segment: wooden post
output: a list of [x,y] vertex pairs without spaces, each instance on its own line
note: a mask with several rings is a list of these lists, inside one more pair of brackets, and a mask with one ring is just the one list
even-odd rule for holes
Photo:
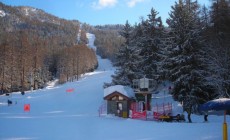
[[224,117],[223,130],[223,140],[228,140],[228,133],[226,119],[226,109],[224,112]]
[[157,114],[158,112],[158,104],[156,104],[157,108]]
[[146,121],[147,119],[147,109],[148,111],[147,106],[148,108],[147,101],[147,94],[145,94],[145,105],[146,117]]

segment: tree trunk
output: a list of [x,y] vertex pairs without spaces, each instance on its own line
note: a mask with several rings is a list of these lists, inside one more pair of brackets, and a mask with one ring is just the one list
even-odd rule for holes
[[3,54],[3,59],[2,72],[2,79],[1,90],[1,94],[5,93],[5,86],[4,88],[5,84],[4,86],[5,80],[5,69],[6,61],[5,63],[6,59],[5,61],[6,57],[6,45],[4,45]]
[[207,122],[208,122],[208,115],[206,113],[204,116],[204,121]]
[[188,112],[188,119],[189,123],[192,123],[191,116],[191,112]]

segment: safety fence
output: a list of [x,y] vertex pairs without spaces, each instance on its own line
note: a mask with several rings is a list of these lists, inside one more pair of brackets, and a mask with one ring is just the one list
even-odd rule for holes
[[[159,120],[160,116],[168,115],[172,113],[172,103],[168,103],[156,104],[153,106],[152,107],[151,111],[148,111],[144,110],[144,104],[141,102],[133,102],[131,104],[129,112],[129,116],[128,117],[133,119],[148,120]],[[99,116],[99,117],[107,115],[107,102],[105,101],[103,101],[100,106],[98,110]]]
[[153,105],[151,111],[146,111],[142,110],[143,108],[143,104],[141,103],[135,102],[133,103],[132,103],[130,108],[131,108],[129,117],[133,119],[138,119],[155,120],[159,120],[159,117],[163,115],[167,115],[172,113],[172,104],[170,103],[155,104],[154,107]]
[[107,102],[105,101],[103,101],[99,107],[98,112],[99,113],[99,117],[104,116],[102,115],[107,115]]
[[160,104],[154,104],[156,105],[152,107],[152,111],[158,113],[167,115],[171,113],[172,113],[172,103],[164,103]]

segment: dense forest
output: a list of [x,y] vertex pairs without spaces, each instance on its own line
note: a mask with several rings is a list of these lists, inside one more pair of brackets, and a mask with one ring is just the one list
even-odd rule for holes
[[120,34],[124,39],[124,41],[115,53],[115,59],[114,64],[117,68],[111,83],[105,83],[105,87],[118,84],[131,86],[134,79],[145,77],[156,80],[159,84],[167,80],[171,81],[174,85],[171,91],[174,99],[182,103],[184,109],[188,114],[188,118],[189,122],[192,122],[190,115],[195,112],[196,112],[199,105],[210,100],[222,97],[230,98],[230,3],[225,0],[211,0],[211,7],[200,6],[197,1],[187,0],[178,0],[171,8],[167,22],[168,26],[164,26],[158,12],[152,7],[147,19],[142,19],[140,23],[133,26],[126,22]]
[[0,18],[0,88],[1,94],[15,91],[19,91],[23,94],[25,90],[43,88],[48,80],[49,81],[58,78],[60,83],[63,83],[69,81],[77,80],[80,75],[86,72],[91,71],[97,67],[97,60],[94,50],[87,47],[88,41],[86,37],[86,32],[83,25],[78,21],[70,21],[58,18],[49,14],[48,14],[41,10],[29,7],[15,7],[7,6],[1,3],[0,4],[1,13]]
[[98,54],[103,58],[107,58],[111,60],[112,62],[116,61],[115,55],[118,51],[120,47],[121,47],[123,42],[125,42],[124,36],[123,38],[120,34],[120,33],[123,28],[123,25],[121,25],[117,24],[117,25],[103,25],[94,26],[91,31],[94,35],[95,33],[96,38],[94,43],[97,47],[97,54]]

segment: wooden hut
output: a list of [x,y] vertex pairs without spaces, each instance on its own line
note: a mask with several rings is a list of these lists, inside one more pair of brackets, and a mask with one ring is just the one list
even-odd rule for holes
[[117,116],[127,118],[129,115],[130,105],[132,101],[133,101],[135,96],[134,92],[132,88],[120,85],[116,85],[104,89],[104,100],[108,101],[107,102],[107,114],[115,114]]

